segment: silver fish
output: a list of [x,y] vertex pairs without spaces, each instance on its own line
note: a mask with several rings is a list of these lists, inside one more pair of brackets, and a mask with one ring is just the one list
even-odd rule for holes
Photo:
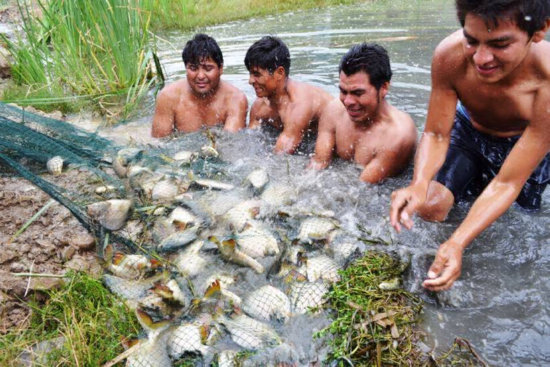
[[279,249],[276,238],[267,230],[257,222],[249,222],[245,227],[245,229],[237,235],[237,244],[242,251],[253,258],[260,258],[266,256],[276,255],[279,253]]
[[141,149],[133,148],[125,148],[118,151],[116,156],[112,162],[112,166],[116,174],[121,178],[127,177],[129,163],[135,160],[139,159],[140,155],[143,151]]
[[179,193],[178,182],[173,178],[169,178],[158,181],[153,187],[151,193],[151,199],[155,201],[169,201],[173,199]]
[[329,257],[325,255],[319,255],[305,260],[305,264],[307,277],[309,282],[314,282],[319,279],[325,280],[329,282],[336,282],[340,280],[340,276],[338,273],[340,267],[334,260]]
[[180,151],[176,153],[175,153],[173,157],[174,160],[178,161],[178,163],[183,164],[187,164],[191,162],[196,156],[196,153],[189,151]]
[[262,320],[268,321],[272,319],[276,319],[284,322],[290,316],[291,306],[289,298],[280,290],[270,285],[265,285],[251,293],[248,296],[245,300],[242,307],[243,311],[252,317]]
[[128,254],[116,253],[113,257],[112,261],[107,263],[107,269],[117,276],[127,279],[131,279],[135,280],[143,277],[148,272],[158,266],[158,262],[143,255],[137,254]]
[[102,226],[109,230],[118,230],[122,228],[126,222],[133,204],[132,200],[122,199],[114,199],[88,205],[87,210],[88,214],[93,218],[99,221]]
[[229,318],[222,315],[218,318],[219,322],[225,326],[231,335],[232,340],[240,346],[246,349],[255,350],[261,349],[266,347],[280,344],[281,340],[275,331],[271,327],[266,324],[256,320],[243,314],[233,318]]
[[151,288],[156,281],[160,280],[163,274],[149,278],[137,280],[131,280],[108,274],[102,274],[103,282],[110,291],[120,297],[126,300],[136,300],[145,296],[147,291]]
[[290,186],[286,185],[274,184],[269,184],[264,190],[260,196],[263,202],[270,208],[275,209],[285,205],[290,205],[295,199],[295,194],[293,190]]
[[199,274],[202,270],[203,271],[207,263],[205,259],[198,254],[204,243],[205,242],[198,240],[200,241],[196,241],[190,245],[182,252],[177,255],[174,260],[174,263],[177,267],[180,273],[184,275],[192,278]]
[[328,286],[321,282],[309,283],[311,282],[297,282],[292,284],[290,292],[290,300],[292,305],[292,309],[295,314],[303,314],[309,311],[310,307],[320,307],[324,302],[324,296],[328,291]]
[[234,187],[234,185],[225,183],[219,181],[207,179],[195,179],[193,182],[194,184],[204,188],[216,190],[232,190]]
[[197,225],[201,223],[200,219],[196,217],[193,213],[186,209],[178,206],[172,211],[168,217],[168,220],[179,229],[184,229],[192,225]]
[[183,231],[179,231],[172,234],[167,237],[160,242],[157,247],[157,251],[162,252],[168,252],[175,251],[184,247],[196,240],[198,237],[198,226],[194,226],[186,229]]
[[309,217],[302,222],[300,226],[299,233],[297,237],[300,242],[305,242],[310,243],[314,241],[321,240],[326,240],[331,232],[337,228],[336,221],[328,218],[318,217]]
[[401,278],[400,280],[399,276],[388,281],[381,282],[378,286],[381,290],[396,290],[400,288],[401,286]]
[[240,232],[245,226],[249,222],[258,216],[260,212],[261,202],[260,200],[251,199],[246,201],[242,202],[228,210],[222,217],[222,218],[229,226],[235,230]]
[[169,325],[169,323],[165,321],[157,323],[153,323],[150,317],[144,312],[138,309],[136,312],[139,321],[142,326],[147,332],[147,339],[142,339],[133,347],[131,353],[128,357],[126,363],[126,367],[171,367],[172,363],[168,354],[167,347],[167,341],[169,334],[166,332]]
[[192,323],[183,323],[171,331],[168,341],[168,354],[174,359],[178,359],[182,357],[185,352],[197,352],[204,356],[210,352],[210,348],[202,342],[205,340],[207,332],[205,327],[203,326]]
[[264,267],[259,263],[251,257],[247,255],[243,252],[236,248],[236,243],[234,240],[230,240],[220,241],[215,238],[210,237],[210,240],[215,243],[218,247],[223,258],[234,263],[241,265],[250,267],[258,273],[264,273]]
[[238,365],[236,360],[238,351],[233,350],[224,350],[217,354],[217,366],[220,367],[237,367]]
[[254,170],[247,176],[246,181],[257,191],[261,191],[269,181],[269,176],[266,170],[262,168],[259,168]]
[[47,166],[47,170],[53,175],[58,175],[62,173],[64,162],[63,158],[59,156],[54,156],[48,160],[46,166]]
[[200,147],[199,155],[202,157],[206,157],[215,158],[219,157],[219,153],[214,147],[207,145]]

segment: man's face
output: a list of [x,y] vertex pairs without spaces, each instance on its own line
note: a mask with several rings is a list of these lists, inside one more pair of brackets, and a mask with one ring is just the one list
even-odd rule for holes
[[223,72],[223,66],[219,67],[211,58],[204,59],[198,64],[189,63],[185,65],[187,80],[194,93],[200,95],[205,95],[213,93],[217,90],[220,81],[220,77]]
[[277,81],[276,70],[274,73],[270,73],[267,69],[263,69],[258,67],[251,67],[249,74],[249,84],[253,87],[258,98],[267,97],[271,96],[276,91],[277,87]]
[[474,68],[478,78],[485,82],[490,83],[498,82],[513,72],[524,59],[528,52],[531,42],[526,32],[519,29],[515,21],[508,19],[499,19],[499,23],[497,27],[490,28],[482,18],[474,14],[468,13],[465,18],[463,46],[465,54],[471,64]]
[[371,121],[376,118],[381,99],[385,95],[381,95],[382,88],[387,89],[386,85],[382,86],[379,92],[370,82],[369,75],[362,71],[348,76],[344,72],[340,72],[340,81],[339,85],[340,93],[340,99],[345,107],[350,118],[354,122],[361,123]]

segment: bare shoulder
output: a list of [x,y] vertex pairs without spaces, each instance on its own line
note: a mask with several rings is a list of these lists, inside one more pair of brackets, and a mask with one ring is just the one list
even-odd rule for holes
[[322,112],[322,116],[321,121],[329,121],[333,125],[338,125],[335,123],[344,119],[349,119],[347,112],[344,106],[339,99],[334,98],[324,105]]
[[237,102],[241,102],[246,100],[246,96],[245,93],[236,87],[226,82],[222,82],[222,89],[224,96],[224,98],[234,102],[237,101]]
[[317,99],[321,99],[327,102],[333,98],[327,91],[320,87],[308,83],[292,80],[288,80],[291,87],[291,93],[293,93],[295,97],[302,98],[306,98],[310,99],[312,98]]
[[187,81],[184,79],[171,83],[165,86],[159,93],[156,99],[160,101],[165,100],[171,101],[179,99],[183,95],[187,92]]
[[411,116],[407,113],[391,105],[392,111],[392,122],[393,128],[395,132],[399,132],[399,134],[395,134],[395,143],[404,147],[413,147],[416,145],[417,137],[417,129],[415,124]]
[[462,67],[466,65],[467,61],[463,51],[462,44],[463,38],[464,38],[462,30],[457,30],[457,31],[446,37],[439,43],[434,52],[432,60],[432,74],[443,76],[451,77],[455,75],[462,75]]
[[534,66],[537,73],[540,77],[548,83],[550,83],[550,63],[547,61],[550,60],[550,42],[543,40],[542,42],[536,43],[532,45],[533,49],[534,59]]

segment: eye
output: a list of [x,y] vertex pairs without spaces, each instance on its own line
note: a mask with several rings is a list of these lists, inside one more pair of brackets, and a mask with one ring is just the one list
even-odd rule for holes
[[508,44],[495,44],[491,46],[497,49],[504,49],[508,47],[510,45]]
[[477,40],[474,39],[469,37],[466,37],[466,41],[468,45],[476,45],[478,43]]

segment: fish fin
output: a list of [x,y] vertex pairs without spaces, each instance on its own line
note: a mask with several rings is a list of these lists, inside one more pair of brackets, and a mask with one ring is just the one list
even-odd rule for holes
[[107,244],[104,248],[104,250],[103,257],[106,263],[111,263],[113,260],[114,252],[114,248],[112,244]]
[[117,252],[113,254],[112,258],[112,262],[114,265],[118,265],[121,263],[125,256],[124,254],[120,252]]
[[213,242],[211,243],[219,244],[220,242],[218,238],[215,236],[213,235],[208,237],[208,241]]
[[229,249],[234,250],[236,247],[236,243],[235,239],[229,239],[221,242],[222,246],[226,248],[231,248]]
[[206,290],[204,296],[204,298],[209,298],[214,296],[215,295],[220,295],[221,293],[221,287],[219,279],[216,279],[215,281],[211,283],[211,284]]
[[170,324],[170,320],[163,320],[158,322],[154,322],[152,317],[146,312],[143,310],[137,307],[136,311],[136,315],[138,320],[144,329],[149,330],[156,330],[169,325]]
[[208,338],[209,334],[209,327],[206,325],[203,325],[199,326],[199,329],[201,340],[202,343],[205,344]]

